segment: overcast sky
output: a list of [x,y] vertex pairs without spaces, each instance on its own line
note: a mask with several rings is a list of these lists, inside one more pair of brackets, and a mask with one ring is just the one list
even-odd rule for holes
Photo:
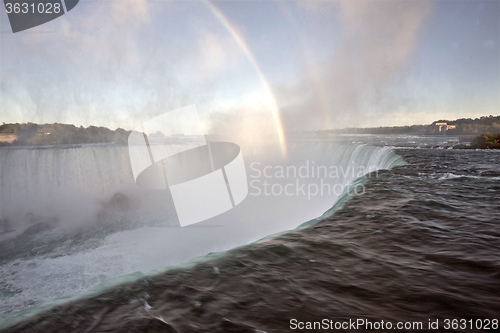
[[81,1],[73,10],[56,20],[24,32],[12,34],[5,10],[1,10],[0,122],[72,123],[85,126],[92,125],[132,129],[140,122],[167,111],[195,103],[207,131],[273,126],[272,109],[275,100],[285,130],[424,124],[437,120],[500,114],[500,1],[323,1],[167,1],[125,0]]

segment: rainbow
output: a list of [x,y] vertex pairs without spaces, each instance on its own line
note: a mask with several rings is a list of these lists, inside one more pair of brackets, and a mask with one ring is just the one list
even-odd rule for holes
[[266,93],[275,123],[279,141],[283,155],[286,156],[287,149],[283,125],[280,115],[280,111],[276,99],[270,86],[261,69],[242,35],[238,31],[230,22],[224,14],[213,4],[208,0],[202,0],[202,1],[218,19],[232,36],[244,53],[246,57],[255,69],[261,83]]

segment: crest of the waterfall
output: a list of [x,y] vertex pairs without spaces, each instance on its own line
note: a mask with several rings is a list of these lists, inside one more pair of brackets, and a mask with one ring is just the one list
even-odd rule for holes
[[247,177],[242,153],[239,146],[233,143],[225,142],[206,142],[195,104],[168,112],[147,121],[142,124],[129,134],[128,143],[130,161],[136,184],[144,188],[155,190],[169,190],[171,194],[181,227],[203,221],[228,211],[243,201],[248,193]]
[[[136,182],[150,166],[146,163],[134,171],[130,159],[129,147],[112,144],[106,145],[0,148],[0,239],[11,238],[21,246],[5,255],[24,254],[24,249],[31,252],[31,240],[44,239],[56,255],[47,256],[46,248],[41,248],[29,260],[21,262],[21,269],[14,265],[6,267],[0,277],[7,280],[14,290],[24,290],[19,294],[0,295],[0,314],[16,306],[20,309],[26,297],[40,303],[59,297],[69,296],[91,288],[108,279],[139,271],[144,272],[181,263],[206,254],[223,251],[258,240],[270,235],[293,229],[307,221],[313,222],[325,212],[349,199],[351,195],[363,194],[362,183],[356,180],[368,172],[375,177],[377,170],[392,168],[405,162],[390,148],[338,142],[299,141],[290,143],[289,152],[285,161],[279,153],[273,158],[265,151],[254,153],[228,142],[221,143],[209,142],[202,136],[186,130],[184,136],[178,135],[181,127],[162,137],[154,127],[146,135],[150,146],[158,158],[176,152],[155,162],[161,166],[158,182],[168,187],[162,190],[139,187]],[[229,209],[218,215],[185,228],[179,228],[174,214],[180,207],[174,204],[172,187],[189,183],[223,168],[229,181],[222,184],[227,195],[192,204],[198,187],[186,190],[183,198],[192,211],[205,211],[203,206],[211,200],[221,201],[231,194],[235,203],[217,206]],[[238,178],[230,167],[241,154],[247,174]],[[76,232],[48,232],[58,221],[61,226],[69,224],[78,226]],[[146,148],[143,153],[152,165],[150,151]],[[237,192],[238,187],[244,189],[248,179],[248,191]],[[246,182],[242,184],[235,183],[235,178]],[[247,197],[238,204],[244,193]],[[59,281],[69,281],[62,286]]]
[[[319,216],[333,205],[348,184],[365,172],[390,168],[402,162],[400,157],[390,148],[337,142],[291,142],[289,148],[289,156],[285,162],[278,154],[274,159],[265,153],[242,150],[232,143],[203,142],[204,137],[193,135],[180,136],[170,135],[168,146],[186,149],[179,154],[160,161],[161,181],[169,186],[166,190],[154,190],[141,188],[136,183],[130,161],[129,147],[114,144],[106,145],[96,145],[4,148],[0,149],[0,222],[0,238],[12,237],[23,232],[41,217],[47,220],[58,219],[61,226],[84,226],[95,223],[102,225],[102,211],[117,215],[113,223],[119,231],[123,226],[163,225],[168,226],[178,225],[175,213],[179,205],[174,208],[171,187],[189,182],[197,171],[201,171],[199,177],[213,173],[208,148],[214,148],[211,153],[215,171],[223,167],[230,184],[220,182],[224,195],[217,199],[226,203],[217,207],[230,208],[223,213],[196,225],[227,226],[242,228],[258,237],[271,233],[292,228],[312,218]],[[177,192],[185,193],[186,210],[198,211],[212,199],[193,205],[191,199],[197,190],[183,188]],[[239,158],[244,159],[246,176],[234,177],[231,163],[239,163]],[[163,137],[156,138],[153,132],[148,137],[151,147],[160,148]],[[299,177],[305,169],[310,171],[310,178]],[[289,178],[279,174],[280,169],[288,170]],[[246,192],[245,184],[249,184],[246,200],[239,202]],[[229,189],[235,203],[233,208]],[[295,169],[298,177],[292,178]],[[149,153],[146,149],[145,155],[149,159]],[[325,178],[325,167],[329,171]]]

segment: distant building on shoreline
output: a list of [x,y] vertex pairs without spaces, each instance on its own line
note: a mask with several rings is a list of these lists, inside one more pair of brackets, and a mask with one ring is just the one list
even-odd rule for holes
[[456,127],[456,125],[448,125],[447,122],[437,122],[433,125],[437,126],[437,132],[445,132],[449,130],[457,128]]

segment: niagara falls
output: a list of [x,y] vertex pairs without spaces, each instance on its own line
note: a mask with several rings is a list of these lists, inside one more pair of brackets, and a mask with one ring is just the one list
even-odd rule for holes
[[5,0],[0,17],[0,330],[5,333],[74,332],[269,332],[468,332],[499,331],[500,311],[500,3],[486,0],[445,1],[425,0],[155,1]]

